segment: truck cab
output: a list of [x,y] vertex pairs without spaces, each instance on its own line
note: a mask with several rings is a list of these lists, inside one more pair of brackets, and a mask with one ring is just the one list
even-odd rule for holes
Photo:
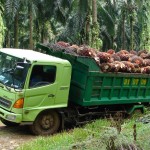
[[31,50],[4,48],[6,49],[0,49],[0,117],[2,122],[7,125],[29,124],[34,134],[40,134],[44,135],[51,134],[57,131],[60,125],[61,120],[58,110],[60,108],[64,108],[68,106],[68,96],[70,87],[71,71],[71,65],[69,61],[58,58],[38,52]]

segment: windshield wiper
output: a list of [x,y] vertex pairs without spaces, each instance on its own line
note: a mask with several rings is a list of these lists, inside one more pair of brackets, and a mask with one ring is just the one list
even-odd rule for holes
[[6,89],[10,91],[12,89],[8,87],[4,82],[0,81],[0,87],[2,87],[2,88],[6,87]]

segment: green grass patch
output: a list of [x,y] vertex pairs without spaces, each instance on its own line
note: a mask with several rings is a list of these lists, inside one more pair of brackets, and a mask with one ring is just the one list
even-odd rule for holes
[[[116,127],[114,123],[115,121],[111,119],[108,120],[104,119],[97,120],[80,128],[75,128],[52,136],[44,137],[39,137],[36,139],[30,142],[23,145],[18,149],[21,150],[32,150],[30,149],[39,150],[91,150],[110,150],[127,149],[149,150],[150,144],[150,123],[144,124],[143,122],[137,121],[137,117],[132,117],[134,118],[127,119],[122,122],[120,131],[118,131],[118,127]],[[148,114],[147,112],[146,115]]]
[[82,147],[87,141],[91,141],[91,139],[99,138],[102,131],[106,129],[110,126],[110,122],[109,122],[106,120],[98,120],[94,122],[86,125],[84,127],[80,128],[71,129],[71,130],[51,136],[45,137],[39,137],[31,142],[27,143],[26,144],[21,146],[19,149],[24,150],[29,150],[33,148],[34,146],[34,150],[58,150],[56,149],[61,150],[59,149],[63,150],[72,149],[76,147]]

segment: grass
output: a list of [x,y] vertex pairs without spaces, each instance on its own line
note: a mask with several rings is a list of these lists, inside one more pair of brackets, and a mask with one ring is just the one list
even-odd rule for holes
[[[31,149],[38,150],[119,150],[117,149],[123,150],[126,148],[127,150],[130,149],[132,150],[134,148],[138,150],[138,149],[149,150],[150,144],[150,123],[146,124],[136,121],[137,117],[134,118],[125,120],[124,121],[121,126],[121,131],[118,132],[118,130],[114,123],[111,119],[109,120],[105,119],[97,120],[92,123],[86,125],[81,128],[75,128],[52,136],[44,137],[39,137],[36,139],[19,147],[19,150],[33,150]],[[136,128],[132,128],[134,127],[136,123]],[[135,140],[136,137],[136,142]]]
[[40,137],[35,140],[20,147],[19,149],[24,150],[29,150],[33,148],[34,146],[34,150],[54,150],[68,150],[79,146],[94,138],[99,138],[101,132],[111,125],[110,124],[107,120],[98,120],[90,124],[88,124],[82,128],[77,128],[69,130],[59,134],[47,137]]

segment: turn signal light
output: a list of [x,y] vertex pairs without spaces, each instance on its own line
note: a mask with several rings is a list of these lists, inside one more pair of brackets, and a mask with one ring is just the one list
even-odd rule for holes
[[22,98],[18,99],[14,104],[13,107],[16,108],[23,108],[24,100],[24,98]]

